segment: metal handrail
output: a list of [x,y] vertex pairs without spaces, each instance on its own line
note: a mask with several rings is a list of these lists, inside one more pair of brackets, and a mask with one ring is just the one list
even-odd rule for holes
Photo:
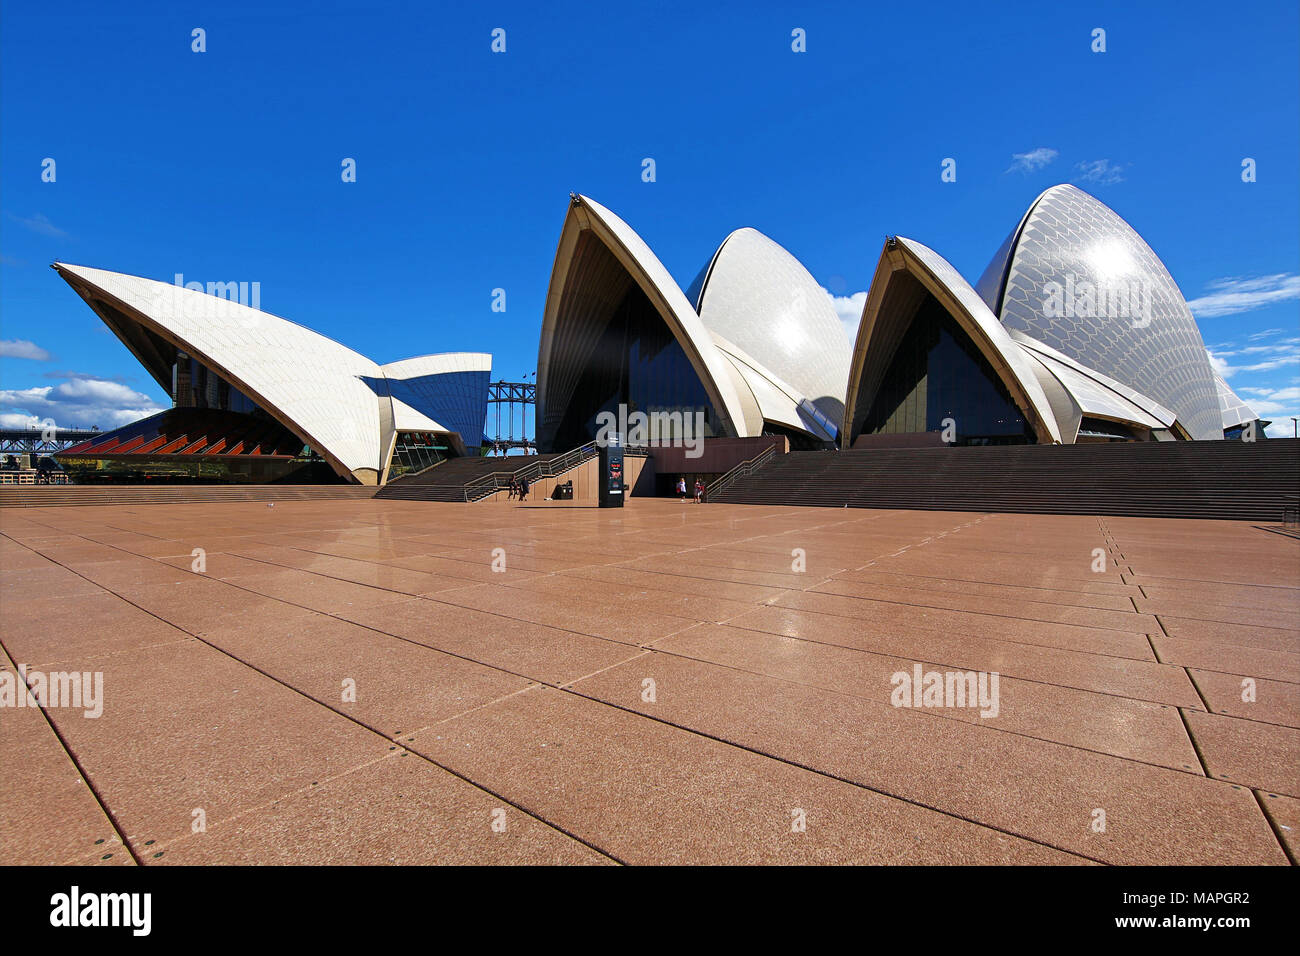
[[772,444],[752,458],[737,465],[715,481],[705,496],[705,501],[713,501],[719,493],[738,478],[751,474],[769,458],[775,454],[776,445]]
[[[464,486],[465,502],[477,501],[509,486],[512,480],[526,477],[530,484],[538,479],[558,476],[595,456],[598,452],[599,442],[591,441],[554,458],[529,463],[510,471],[495,471],[475,479]],[[624,455],[649,455],[648,446],[624,446]]]

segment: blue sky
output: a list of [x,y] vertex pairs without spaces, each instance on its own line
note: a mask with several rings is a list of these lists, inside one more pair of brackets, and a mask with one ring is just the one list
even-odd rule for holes
[[[1300,18],[1295,3],[999,3],[995,20],[974,4],[476,4],[450,11],[425,3],[136,3],[4,2],[0,22],[0,423],[52,416],[62,424],[112,426],[167,401],[163,393],[48,264],[55,259],[164,279],[260,282],[260,307],[320,331],[381,362],[432,351],[491,350],[495,376],[515,380],[534,370],[544,297],[570,190],[592,195],[635,227],[684,287],[731,229],[753,225],[794,253],[849,314],[853,295],[867,288],[884,236],[898,232],[933,246],[973,282],[1035,195],[1051,184],[1074,181],[1137,227],[1172,271],[1230,383],[1285,435],[1300,412],[1300,151],[1297,133]],[[940,162],[957,159],[957,182],[941,183]],[[357,160],[357,182],[341,182],[343,158]],[[491,52],[491,30],[506,29],[506,53]],[[506,289],[506,313],[491,312],[492,289]],[[807,53],[792,52],[792,29],[806,30]],[[1256,160],[1257,182],[1242,183],[1241,161]],[[191,52],[193,28],[206,30],[206,53]],[[41,182],[43,158],[56,159],[56,182]],[[1106,53],[1091,52],[1093,29],[1106,30]],[[656,160],[656,182],[641,181],[643,158]]]

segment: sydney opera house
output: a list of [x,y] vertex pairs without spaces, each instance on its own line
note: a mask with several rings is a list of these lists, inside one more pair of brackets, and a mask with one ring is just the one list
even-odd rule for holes
[[[543,451],[563,451],[593,441],[601,414],[634,409],[668,424],[652,438],[668,446],[684,436],[672,432],[698,423],[706,440],[780,436],[793,449],[1205,440],[1236,437],[1259,418],[1215,373],[1193,316],[1168,270],[1134,229],[1102,203],[1074,186],[1049,188],[1032,203],[974,286],[934,249],[898,235],[884,242],[854,342],[850,342],[827,294],[793,255],[752,227],[731,232],[688,288],[683,290],[636,232],[611,211],[583,195],[570,197],[545,303],[538,355],[536,441]],[[480,353],[433,354],[382,365],[304,327],[227,299],[134,276],[57,263],[53,266],[170,394],[173,408],[65,451],[60,460],[87,476],[148,465],[228,481],[345,481],[378,485],[451,456],[476,455],[482,445],[492,358]]]

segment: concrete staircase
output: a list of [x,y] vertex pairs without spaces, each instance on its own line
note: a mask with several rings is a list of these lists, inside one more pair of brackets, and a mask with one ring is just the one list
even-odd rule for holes
[[403,476],[388,483],[374,496],[381,499],[466,502],[466,485],[478,482],[495,472],[506,473],[553,458],[558,455],[533,455],[496,457],[470,456],[450,458],[418,473]]
[[1126,443],[804,452],[774,455],[706,497],[712,502],[931,510],[1240,519],[1278,521],[1300,491],[1300,440],[1266,439],[1251,443],[1232,441]]

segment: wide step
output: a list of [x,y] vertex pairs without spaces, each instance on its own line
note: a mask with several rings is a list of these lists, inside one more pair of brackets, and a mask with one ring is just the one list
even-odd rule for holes
[[0,486],[0,507],[31,507],[207,503],[223,501],[267,501],[361,499],[374,497],[376,488],[356,485],[174,485],[170,486],[110,485],[23,485],[19,486]]
[[717,502],[902,509],[1234,519],[1278,521],[1300,491],[1300,440],[1268,439],[1252,443],[1228,441],[859,450],[839,452],[797,452],[773,457],[748,476],[741,477],[710,499]]

